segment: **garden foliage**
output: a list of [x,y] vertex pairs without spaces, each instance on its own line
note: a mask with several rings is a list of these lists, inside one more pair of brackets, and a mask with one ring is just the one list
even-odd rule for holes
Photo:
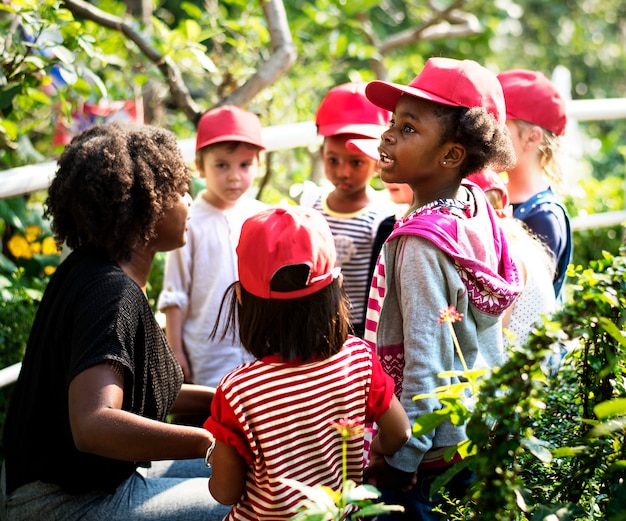
[[[482,379],[475,395],[443,386],[439,391],[448,418],[456,424],[467,422],[468,441],[460,449],[468,456],[455,466],[434,488],[440,487],[451,474],[468,465],[476,472],[477,480],[464,501],[441,507],[448,509],[448,519],[473,519],[501,521],[582,519],[617,521],[626,519],[626,387],[626,338],[624,331],[626,300],[626,257],[604,253],[603,258],[592,262],[588,268],[570,266],[573,296],[560,310],[539,323],[525,346],[510,345],[507,362]],[[424,417],[417,420],[415,431],[434,428],[432,418]],[[476,375],[468,374],[468,381],[475,380]]]

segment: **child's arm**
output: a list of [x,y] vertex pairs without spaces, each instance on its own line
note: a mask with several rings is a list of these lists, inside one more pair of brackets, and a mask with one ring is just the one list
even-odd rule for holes
[[217,441],[216,442],[215,448],[209,460],[212,465],[212,473],[208,485],[211,495],[220,503],[226,505],[231,505],[236,503],[242,495],[244,491],[247,468],[246,462],[233,446]]
[[382,414],[376,422],[378,428],[378,432],[371,444],[370,449],[372,452],[384,455],[392,455],[406,444],[410,438],[412,433],[410,421],[404,409],[394,394],[389,409]]
[[188,360],[183,348],[182,335],[182,330],[184,319],[183,311],[177,306],[168,306],[162,311],[165,315],[165,329],[166,337],[175,356],[183,371],[184,377],[184,381],[189,383],[192,382],[192,375]]

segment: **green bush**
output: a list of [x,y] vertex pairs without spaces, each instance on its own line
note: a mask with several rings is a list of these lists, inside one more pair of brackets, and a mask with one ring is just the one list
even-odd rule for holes
[[[0,368],[5,368],[20,362],[23,357],[28,339],[31,325],[34,319],[41,296],[41,288],[26,287],[22,286],[19,277],[13,277],[11,285],[2,288],[0,302]],[[10,398],[13,390],[13,385],[0,388],[0,441]],[[10,279],[0,277],[0,284],[10,282]],[[4,455],[3,449],[0,445],[0,460]]]
[[[466,422],[469,442],[460,445],[460,451],[470,455],[457,464],[434,486],[435,490],[460,468],[468,467],[475,471],[477,478],[464,501],[445,506],[449,510],[447,519],[478,519],[485,521],[567,520],[571,519],[621,521],[626,519],[626,337],[624,333],[626,318],[626,258],[605,253],[601,260],[591,261],[589,268],[570,269],[574,297],[536,327],[525,346],[510,346],[507,362],[485,377],[471,397],[448,386],[438,392],[447,416],[456,424]],[[417,420],[414,431],[427,430],[433,426],[431,419],[422,417]],[[476,374],[466,373],[468,383],[476,380]],[[547,363],[562,358],[560,365]]]

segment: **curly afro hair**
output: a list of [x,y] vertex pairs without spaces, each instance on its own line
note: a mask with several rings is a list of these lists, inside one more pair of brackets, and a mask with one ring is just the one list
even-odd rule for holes
[[191,178],[189,170],[183,159],[175,137],[170,131],[151,126],[115,122],[109,124],[94,126],[74,138],[59,158],[56,173],[48,192],[45,215],[52,219],[52,229],[57,241],[73,249],[87,245],[106,251],[111,259],[116,261],[127,260],[134,248],[147,244],[155,235],[156,225],[181,194],[188,190]]
[[444,121],[445,130],[441,142],[451,141],[463,145],[466,151],[466,157],[461,167],[460,172],[461,178],[487,168],[492,168],[496,170],[507,170],[515,165],[516,158],[512,143],[507,128],[498,125],[494,117],[482,107],[469,108],[448,106],[441,104],[436,104],[435,114]]

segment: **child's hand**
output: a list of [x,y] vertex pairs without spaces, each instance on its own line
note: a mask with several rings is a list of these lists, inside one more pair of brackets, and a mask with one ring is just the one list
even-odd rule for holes
[[401,490],[405,492],[411,489],[416,484],[416,472],[404,472],[389,465],[382,454],[371,452],[369,465],[364,469],[364,478],[365,482],[379,489],[392,489]]

